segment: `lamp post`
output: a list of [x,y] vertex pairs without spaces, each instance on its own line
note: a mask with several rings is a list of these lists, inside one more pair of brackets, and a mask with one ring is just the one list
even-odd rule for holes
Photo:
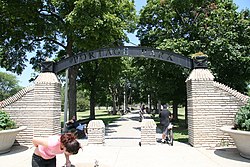
[[132,89],[131,84],[129,85],[130,93],[129,97],[130,105],[131,105],[130,110],[132,109]]
[[148,104],[149,112],[151,112],[151,103],[150,94],[148,94]]
[[66,123],[68,119],[67,120],[68,110],[68,69],[66,69],[65,84],[65,92],[64,96],[65,94],[64,101],[64,125]]
[[124,109],[123,107],[123,113],[127,112],[126,111],[126,106],[127,100],[126,93],[126,89],[125,87],[124,96],[124,107],[123,105]]

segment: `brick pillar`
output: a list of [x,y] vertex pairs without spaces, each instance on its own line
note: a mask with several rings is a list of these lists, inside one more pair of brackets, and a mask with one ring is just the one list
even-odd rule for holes
[[30,112],[31,124],[32,128],[33,126],[33,134],[35,137],[40,136],[47,136],[61,133],[61,124],[60,120],[61,116],[61,91],[60,93],[61,87],[59,80],[58,82],[57,76],[53,73],[49,72],[45,72],[40,74],[35,81],[34,92],[33,110]]
[[88,125],[88,144],[104,144],[105,140],[105,126],[102,120],[91,120]]
[[152,119],[143,119],[141,125],[141,145],[152,145],[156,144],[156,124],[154,120]]
[[214,88],[213,83],[214,77],[211,72],[207,69],[194,69],[191,73],[186,81],[187,87],[187,96],[188,118],[188,128],[189,142],[192,146],[197,147],[212,147],[216,145],[213,138],[216,138],[216,117],[213,109],[213,105],[216,99],[214,99]]

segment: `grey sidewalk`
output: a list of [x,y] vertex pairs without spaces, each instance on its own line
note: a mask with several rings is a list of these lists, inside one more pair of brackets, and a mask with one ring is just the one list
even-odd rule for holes
[[[109,125],[106,129],[105,144],[103,145],[87,145],[87,140],[79,140],[83,146],[83,151],[80,150],[78,154],[70,157],[72,163],[77,167],[94,167],[96,161],[100,167],[152,167],[156,166],[199,167],[250,167],[250,161],[241,157],[235,148],[217,148],[213,150],[209,150],[204,148],[194,148],[184,143],[174,142],[174,146],[170,146],[158,143],[155,145],[144,146],[140,147],[138,144],[140,140],[140,123],[138,120],[139,115],[136,113],[132,113],[124,116],[119,120]],[[21,146],[17,147],[13,147],[12,151],[6,154],[0,155],[0,166],[17,167],[30,167],[33,148],[29,148]],[[65,160],[64,155],[57,155],[57,166],[62,166]],[[160,138],[161,134],[157,134],[157,138]]]

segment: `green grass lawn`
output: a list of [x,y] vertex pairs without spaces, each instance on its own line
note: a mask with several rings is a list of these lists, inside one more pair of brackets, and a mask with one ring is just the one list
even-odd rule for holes
[[[95,115],[95,119],[98,120],[102,120],[104,122],[105,126],[113,122],[122,116],[118,114],[117,115],[113,115],[109,114],[107,110],[105,109],[96,109],[95,112],[96,112]],[[88,119],[90,114],[89,112],[91,111],[88,110],[84,112],[79,112],[77,113],[78,119]]]
[[[102,120],[104,122],[105,126],[121,117],[119,114],[115,115],[113,115],[109,114],[107,110],[103,108],[97,109],[99,108],[96,108],[95,113],[95,119],[98,120]],[[90,114],[90,110],[84,110],[86,111],[78,112],[77,113],[77,119],[80,120],[84,119],[88,119]],[[64,114],[62,111],[61,116],[61,125],[63,125],[64,118]]]

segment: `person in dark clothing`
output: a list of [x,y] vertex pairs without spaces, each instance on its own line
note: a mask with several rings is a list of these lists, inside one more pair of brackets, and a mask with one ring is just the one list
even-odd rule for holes
[[76,128],[79,124],[76,120],[75,116],[73,116],[67,123],[66,121],[65,127],[65,129],[66,127],[65,132],[68,132],[72,130],[72,129],[76,129]]
[[79,124],[76,120],[76,117],[74,116],[66,123],[70,126],[72,126],[72,128],[76,128]]
[[72,118],[72,119],[69,120],[66,124],[66,130],[64,131],[69,132],[76,132],[77,137],[80,138],[87,138],[87,129],[86,124],[82,124],[78,122],[77,121],[74,115]]
[[140,118],[139,116],[139,121],[140,123],[143,119],[143,114],[145,114],[145,105],[144,104],[140,107],[139,114]]
[[168,127],[170,122],[170,118],[172,117],[171,113],[168,109],[167,105],[163,105],[163,110],[159,113],[160,123],[161,124],[163,128],[162,139],[162,143],[164,143],[165,142],[168,131]]

